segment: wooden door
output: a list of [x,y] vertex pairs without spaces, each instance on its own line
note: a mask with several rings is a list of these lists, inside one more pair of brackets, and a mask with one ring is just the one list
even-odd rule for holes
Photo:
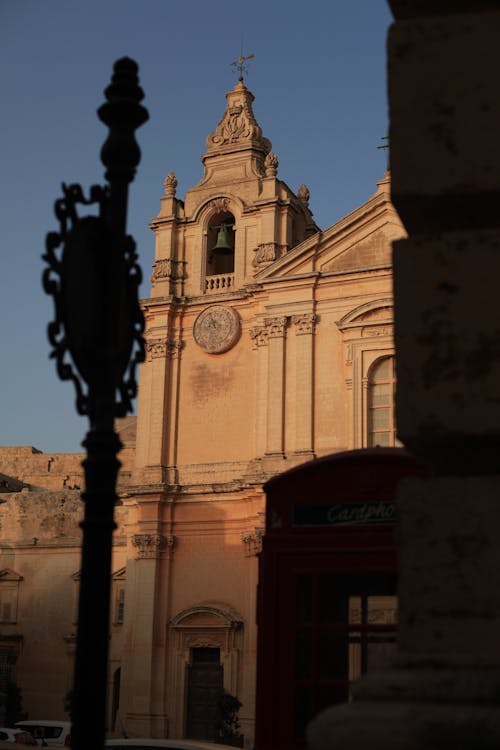
[[218,702],[223,688],[223,668],[220,662],[220,648],[192,648],[191,653],[191,663],[188,667],[187,680],[187,704],[185,737],[192,739],[214,741],[216,737],[219,718]]

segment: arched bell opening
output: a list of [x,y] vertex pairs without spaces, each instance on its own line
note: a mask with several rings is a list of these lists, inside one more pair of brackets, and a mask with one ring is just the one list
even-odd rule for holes
[[229,212],[219,212],[212,217],[209,223],[207,233],[207,262],[206,275],[209,276],[234,273],[235,239],[235,219],[233,214]]

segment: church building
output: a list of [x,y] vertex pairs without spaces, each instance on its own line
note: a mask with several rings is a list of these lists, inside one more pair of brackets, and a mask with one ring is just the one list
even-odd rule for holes
[[[275,475],[317,457],[354,448],[395,445],[391,242],[406,235],[390,199],[389,175],[385,175],[368,201],[323,231],[315,224],[305,184],[294,191],[279,177],[279,163],[253,114],[253,96],[241,79],[227,95],[224,116],[206,140],[202,180],[181,198],[176,196],[177,179],[171,171],[166,177],[158,215],[150,222],[156,241],[150,296],[144,300],[146,359],[140,370],[137,416],[118,421],[117,429],[123,443],[113,553],[108,729],[116,735],[213,739],[217,696],[222,688],[242,701],[239,717],[245,747],[253,748],[256,664],[258,556],[264,529],[264,483]],[[42,453],[31,447],[0,447],[0,683],[12,678],[22,690],[25,709],[31,718],[64,718],[64,699],[71,688],[76,629],[83,455]]]

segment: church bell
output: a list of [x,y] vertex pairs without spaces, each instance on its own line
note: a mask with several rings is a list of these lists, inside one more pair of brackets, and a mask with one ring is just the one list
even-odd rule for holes
[[221,255],[227,255],[233,253],[233,248],[230,243],[227,229],[226,225],[221,225],[218,234],[217,240],[215,245],[212,250],[213,253]]

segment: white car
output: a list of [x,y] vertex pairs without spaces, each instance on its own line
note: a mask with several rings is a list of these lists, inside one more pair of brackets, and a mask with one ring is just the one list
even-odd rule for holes
[[71,724],[69,721],[47,720],[25,720],[17,722],[15,726],[28,732],[36,740],[39,745],[51,747],[64,746],[69,747],[71,744]]
[[37,744],[29,732],[18,728],[6,728],[0,727],[0,741],[9,743],[13,743],[32,746]]

